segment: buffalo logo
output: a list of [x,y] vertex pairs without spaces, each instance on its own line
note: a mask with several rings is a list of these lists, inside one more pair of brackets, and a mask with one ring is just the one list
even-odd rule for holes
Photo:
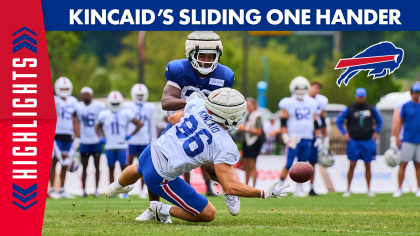
[[347,68],[345,72],[341,74],[336,83],[339,87],[343,81],[346,86],[347,86],[351,78],[353,77],[362,70],[369,70],[368,76],[373,75],[373,79],[380,78],[392,73],[397,69],[398,69],[402,61],[403,61],[404,53],[403,49],[395,47],[394,43],[388,42],[381,42],[371,46],[362,52],[358,54],[352,58],[340,59],[335,69]]

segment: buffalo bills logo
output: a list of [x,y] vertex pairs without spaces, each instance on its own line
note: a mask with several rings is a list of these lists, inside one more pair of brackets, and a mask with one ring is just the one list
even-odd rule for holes
[[339,78],[336,83],[339,87],[342,82],[347,86],[351,78],[352,78],[358,73],[362,70],[369,70],[368,76],[373,75],[373,79],[380,78],[392,73],[397,69],[398,69],[402,61],[403,61],[404,53],[403,49],[395,47],[394,43],[388,42],[383,42],[376,44],[369,47],[365,50],[352,58],[340,59],[335,69],[347,68],[345,72],[341,74]]

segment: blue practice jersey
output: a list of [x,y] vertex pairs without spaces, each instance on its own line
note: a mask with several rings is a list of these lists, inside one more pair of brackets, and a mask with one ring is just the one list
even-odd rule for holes
[[419,144],[420,142],[420,103],[414,103],[411,101],[409,101],[402,106],[400,116],[404,121],[403,125],[404,129],[403,137],[402,141],[404,142],[415,143]]
[[165,76],[167,80],[167,84],[171,85],[180,89],[181,91],[181,98],[187,98],[191,94],[196,91],[200,90],[207,96],[213,91],[220,88],[225,87],[232,87],[235,79],[234,77],[234,73],[229,67],[219,64],[217,66],[215,70],[205,78],[201,78],[196,75],[193,68],[190,63],[187,59],[182,59],[180,60],[175,60],[168,63],[165,70]]

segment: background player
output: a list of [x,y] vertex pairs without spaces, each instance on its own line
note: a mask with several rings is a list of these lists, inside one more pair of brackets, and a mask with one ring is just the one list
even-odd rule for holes
[[[295,157],[298,157],[298,162],[307,162],[310,156],[312,149],[312,145],[321,149],[322,143],[319,127],[317,113],[316,115],[317,105],[315,100],[307,95],[310,85],[308,80],[304,77],[298,76],[291,81],[290,85],[290,89],[292,96],[281,100],[279,104],[280,110],[281,130],[283,142],[287,145],[286,150],[287,162],[281,173],[280,178],[282,185],[294,161]],[[301,197],[306,196],[302,191],[301,184],[298,184],[294,196]],[[315,132],[316,140],[314,145],[312,141]]]
[[[175,60],[168,63],[165,70],[165,75],[167,83],[163,91],[161,104],[163,110],[172,111],[168,113],[173,113],[178,110],[184,109],[188,97],[195,92],[202,92],[195,95],[199,96],[203,93],[207,96],[214,90],[224,87],[232,87],[235,80],[234,73],[231,69],[218,63],[223,52],[223,47],[219,36],[215,33],[211,31],[196,31],[188,35],[185,45],[185,50],[187,59]],[[204,177],[208,192],[211,192],[210,177],[214,180],[216,177],[214,167],[212,163],[204,164],[203,178]],[[149,220],[155,217],[151,211],[148,209],[135,220],[142,221]],[[149,200],[159,201],[159,197],[149,190]],[[226,200],[231,199],[234,204],[239,202],[238,197],[228,198],[227,196]],[[187,183],[189,183],[189,173],[185,173],[184,177]],[[167,129],[172,126],[169,122]],[[206,176],[204,172],[206,172],[211,176]]]
[[[418,189],[416,193],[416,197],[420,197],[420,114],[420,83],[415,82],[411,87],[410,91],[412,100],[407,102],[402,106],[395,133],[392,134],[396,137],[396,146],[401,146],[401,151],[400,155],[401,161],[399,170],[398,175],[398,188],[393,197],[400,197],[402,194],[402,186],[405,175],[405,170],[407,165],[409,161],[413,160],[415,167],[418,186]],[[403,138],[401,140],[397,134],[401,132],[401,127],[405,127],[404,128]]]
[[[308,96],[316,100],[317,106],[316,111],[318,124],[321,128],[321,132],[323,137],[323,148],[322,152],[328,153],[329,143],[330,140],[328,136],[325,119],[326,117],[326,113],[325,108],[328,104],[328,99],[324,96],[319,94],[321,87],[322,89],[322,84],[316,81],[312,81],[307,96]],[[316,138],[318,138],[314,135],[312,147],[311,154],[309,158],[309,163],[313,166],[315,171],[315,165],[318,160],[319,148],[315,146]],[[313,188],[314,178],[315,174],[310,180],[311,188],[309,195],[315,196],[317,195]]]
[[[127,140],[131,138],[131,136],[138,132],[143,125],[140,120],[136,119],[134,113],[129,109],[122,109],[124,99],[120,92],[116,91],[112,91],[107,97],[107,103],[108,109],[101,111],[98,116],[98,120],[95,129],[98,136],[99,136],[102,143],[106,140],[105,145],[105,153],[108,162],[110,183],[114,182],[114,173],[116,160],[117,162],[118,160],[123,171],[128,164],[128,145]],[[129,122],[131,122],[137,127],[129,135],[127,132],[127,127]],[[103,132],[104,136],[101,135],[101,129]]]
[[[368,190],[366,194],[367,196],[372,197],[376,195],[370,190],[371,170],[370,163],[376,156],[376,145],[375,140],[381,129],[382,125],[382,119],[379,113],[375,107],[367,103],[366,102],[366,90],[363,88],[357,88],[355,94],[356,102],[346,108],[337,116],[336,121],[337,127],[347,140],[347,154],[350,164],[348,174],[348,190],[343,194],[343,198],[351,196],[350,187],[353,176],[354,169],[357,163],[357,160],[362,159],[365,164],[365,172]],[[348,133],[343,126],[344,119],[347,119],[347,127]],[[376,121],[376,129],[373,128],[374,124],[374,118]]]
[[[61,156],[63,160],[60,176],[60,194],[56,193],[54,188],[55,174],[55,170],[58,158],[52,158],[49,180],[51,184],[51,188],[49,196],[53,198],[58,198],[62,197],[67,198],[73,198],[73,196],[64,191],[64,186],[68,160],[66,161],[68,154],[73,142],[74,136],[78,137],[78,125],[77,119],[74,115],[77,99],[71,95],[72,91],[72,83],[67,77],[61,77],[56,80],[54,85],[56,97],[54,95],[57,118],[55,137],[55,141],[61,153]],[[78,143],[78,138],[74,138],[74,142]]]
[[[90,156],[92,155],[94,159],[94,164],[96,172],[96,187],[94,195],[96,197],[100,197],[97,191],[99,180],[100,175],[99,164],[100,158],[102,151],[102,146],[100,142],[99,138],[95,131],[96,121],[101,110],[106,109],[103,105],[97,102],[92,100],[93,90],[89,87],[83,87],[81,90],[81,94],[82,102],[78,102],[76,106],[76,114],[78,121],[80,125],[80,132],[74,132],[80,134],[80,150],[81,161],[83,165],[82,179],[83,187],[83,192],[82,197],[86,197],[86,192],[85,192],[87,172],[86,171]],[[73,147],[69,154],[72,156],[71,153],[74,149]]]
[[[129,148],[129,163],[132,164],[135,156],[140,156],[143,151],[152,140],[152,139],[157,138],[157,132],[155,123],[154,114],[155,107],[153,103],[147,103],[148,93],[147,87],[143,84],[136,84],[132,87],[131,92],[132,102],[125,104],[125,108],[131,109],[137,119],[141,121],[143,124],[142,128],[128,140]],[[140,179],[140,188],[139,197],[145,199],[147,192],[143,189],[144,181]],[[128,133],[132,132],[137,128],[133,123],[129,123],[128,128]]]
[[158,221],[162,223],[161,218],[172,216],[191,222],[210,222],[215,218],[216,210],[212,204],[203,196],[197,193],[194,188],[178,177],[186,171],[190,171],[205,163],[213,162],[219,181],[226,193],[243,197],[265,198],[286,196],[282,188],[277,186],[278,181],[266,190],[256,189],[235,180],[234,171],[231,165],[236,163],[240,156],[236,145],[226,130],[235,128],[244,117],[246,106],[245,98],[237,91],[226,87],[212,92],[206,101],[197,97],[188,102],[185,111],[179,111],[170,117],[170,122],[174,125],[177,121],[181,121],[171,128],[155,142],[148,146],[141,156],[138,166],[133,165],[126,169],[117,181],[111,184],[105,191],[105,196],[112,197],[122,192],[128,192],[133,187],[124,187],[136,182],[140,178],[144,178],[149,189],[176,206],[174,206],[155,201],[150,202],[150,208],[155,214]]

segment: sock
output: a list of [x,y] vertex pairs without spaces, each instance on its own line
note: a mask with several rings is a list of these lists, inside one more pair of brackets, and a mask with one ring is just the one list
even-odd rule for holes
[[118,180],[114,182],[116,187],[119,188],[124,187],[120,185],[118,181]]
[[64,187],[61,187],[60,189],[60,193],[63,193],[64,191]]
[[160,209],[160,213],[164,215],[170,216],[170,215],[169,211],[172,206],[172,205],[163,204],[162,208]]
[[314,187],[313,184],[311,184],[311,188],[313,191]]
[[208,193],[212,192],[211,185],[211,180],[205,180],[206,185],[207,187],[207,191]]
[[50,193],[55,193],[55,189],[53,188],[51,188],[50,191]]
[[284,183],[284,179],[281,179],[279,183],[279,186],[282,186]]

